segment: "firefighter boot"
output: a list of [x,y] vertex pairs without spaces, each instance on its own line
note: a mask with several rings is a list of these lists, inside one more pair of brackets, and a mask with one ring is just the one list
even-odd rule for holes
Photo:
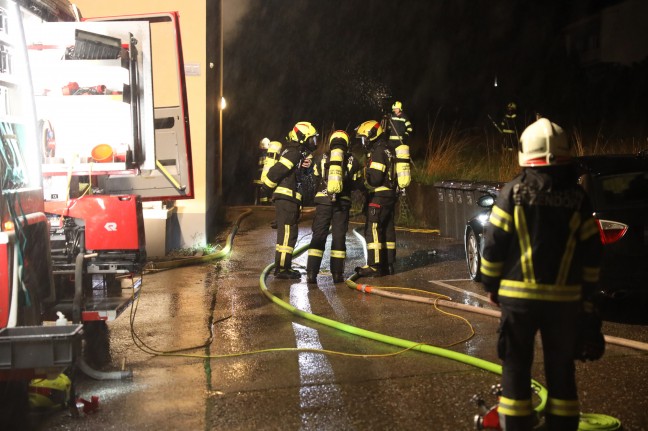
[[381,268],[382,274],[383,275],[394,275],[395,273],[394,266],[393,264],[389,264],[387,265],[386,265]]
[[344,274],[340,272],[336,272],[332,273],[333,282],[336,283],[340,283],[344,282]]
[[317,284],[317,272],[313,271],[307,271],[307,283],[310,284]]
[[291,268],[281,268],[280,270],[276,272],[275,277],[278,279],[297,279],[301,278],[301,276],[300,272]]
[[379,266],[374,266],[366,265],[362,267],[357,267],[356,266],[355,271],[359,276],[364,277],[378,277],[382,276],[382,271],[381,271]]

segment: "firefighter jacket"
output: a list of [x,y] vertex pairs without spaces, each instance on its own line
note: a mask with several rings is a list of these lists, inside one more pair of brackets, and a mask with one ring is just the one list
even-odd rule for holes
[[393,151],[381,135],[374,143],[365,163],[365,184],[370,195],[382,197],[396,197],[395,169],[395,159]]
[[500,124],[501,130],[503,134],[513,135],[516,137],[518,136],[517,127],[516,122],[517,124],[517,114],[513,112],[512,114],[507,112],[504,116]]
[[482,280],[488,292],[496,292],[503,303],[508,298],[549,301],[578,301],[594,292],[599,279],[601,244],[598,227],[588,196],[576,182],[575,170],[570,164],[549,167],[524,169],[522,173],[502,188],[495,203],[485,230],[481,264]]
[[260,149],[259,152],[258,160],[257,165],[258,176],[257,177],[254,181],[255,184],[262,184],[262,177],[264,173],[265,161],[265,160],[268,155],[268,150],[264,149]]
[[297,174],[305,155],[301,153],[301,148],[295,142],[289,142],[284,148],[277,163],[269,169],[263,184],[270,189],[274,189],[273,196],[273,200],[284,199],[300,204],[302,197],[297,188]]
[[351,192],[356,189],[359,189],[358,182],[361,178],[361,166],[357,159],[351,154],[339,148],[332,149],[315,160],[313,174],[315,178],[316,186],[315,204],[319,204],[332,205],[336,202],[351,205]]
[[407,115],[402,111],[400,111],[399,115],[392,113],[389,119],[389,130],[390,134],[389,139],[391,144],[396,147],[400,144],[406,143],[409,137],[413,130],[412,125]]

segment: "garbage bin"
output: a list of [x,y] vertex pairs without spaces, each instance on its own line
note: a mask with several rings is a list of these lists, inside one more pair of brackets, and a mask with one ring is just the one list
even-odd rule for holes
[[447,206],[447,228],[445,233],[442,232],[442,235],[448,237],[452,238],[456,238],[456,222],[457,214],[456,193],[456,189],[455,191],[457,180],[451,180],[446,182],[445,193],[446,202]]
[[448,224],[448,214],[446,194],[447,183],[448,182],[444,181],[434,183],[437,192],[438,206],[437,204],[438,209],[439,229],[441,235],[446,235],[447,228]]
[[463,182],[459,181],[454,183],[453,191],[454,195],[455,210],[454,227],[454,233],[453,238],[458,239],[462,239],[465,223],[466,221],[464,215],[465,211],[464,207],[464,203]]
[[463,214],[461,222],[458,226],[458,231],[459,239],[463,239],[466,224],[477,212],[479,208],[476,204],[475,195],[475,186],[473,182],[469,181],[463,181],[460,187],[462,196],[463,205],[462,206]]

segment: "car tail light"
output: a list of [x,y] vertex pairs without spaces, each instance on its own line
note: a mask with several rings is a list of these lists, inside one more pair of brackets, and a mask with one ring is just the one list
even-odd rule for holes
[[606,220],[597,220],[599,227],[600,235],[603,245],[611,244],[616,242],[622,238],[628,230],[628,225],[618,222]]

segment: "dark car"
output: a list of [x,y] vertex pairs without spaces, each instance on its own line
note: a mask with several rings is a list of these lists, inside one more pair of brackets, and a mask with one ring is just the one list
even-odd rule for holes
[[[575,159],[580,173],[579,182],[590,196],[604,246],[604,253],[601,271],[600,286],[602,290],[610,295],[620,296],[630,292],[648,292],[646,284],[648,280],[648,154],[642,153],[635,155],[582,156]],[[499,190],[492,190],[477,199],[477,203],[481,208],[480,212],[468,221],[465,228],[464,240],[468,269],[470,278],[476,281],[480,280],[480,262],[483,232],[496,197]]]

